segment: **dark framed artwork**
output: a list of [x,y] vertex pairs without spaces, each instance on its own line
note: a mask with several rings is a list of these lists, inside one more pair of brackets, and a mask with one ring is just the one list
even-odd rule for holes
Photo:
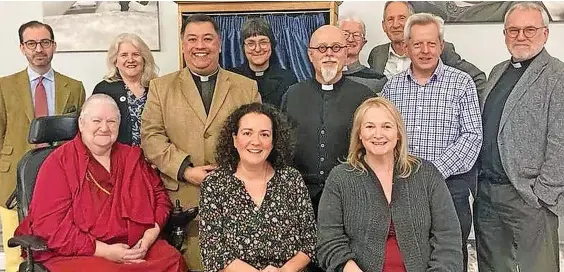
[[[416,13],[421,12],[432,13],[444,19],[446,23],[503,23],[505,14],[511,6],[522,1],[409,1]],[[544,7],[548,14],[551,22],[564,21],[564,1],[535,1]]]
[[125,32],[137,34],[145,41],[151,50],[156,51],[160,50],[159,25],[159,10],[157,1],[43,1],[43,22],[48,24],[53,28],[58,52],[76,52],[107,51],[111,43],[117,35]]

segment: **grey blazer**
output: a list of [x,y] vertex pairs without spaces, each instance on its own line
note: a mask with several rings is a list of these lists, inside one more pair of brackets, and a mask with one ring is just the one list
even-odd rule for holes
[[[468,73],[472,78],[476,85],[479,96],[484,91],[486,80],[486,74],[471,63],[461,58],[456,52],[453,44],[445,41],[443,51],[440,57],[444,64],[448,65]],[[383,74],[389,55],[389,49],[392,43],[388,43],[375,46],[369,54],[368,63],[371,69]]]
[[[544,206],[559,216],[564,215],[564,152],[564,63],[550,55],[544,48],[539,55],[535,58],[514,87],[505,104],[500,121],[498,135],[498,146],[503,167],[509,179],[526,202],[532,206],[539,207]],[[482,109],[487,97],[509,64],[509,59],[495,66],[492,70],[483,95],[480,99],[480,105]]]

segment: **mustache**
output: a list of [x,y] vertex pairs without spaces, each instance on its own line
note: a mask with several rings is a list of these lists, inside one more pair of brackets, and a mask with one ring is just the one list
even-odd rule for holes
[[333,57],[324,57],[320,60],[323,62],[329,61],[333,62],[337,62],[337,59]]

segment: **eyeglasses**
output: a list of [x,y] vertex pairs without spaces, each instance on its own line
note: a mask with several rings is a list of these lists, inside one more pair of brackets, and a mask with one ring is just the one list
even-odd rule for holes
[[362,33],[358,32],[356,32],[352,33],[347,31],[343,31],[344,33],[345,39],[347,39],[347,40],[352,36],[354,40],[359,41],[363,40],[364,39],[364,35]]
[[321,53],[326,53],[329,48],[335,53],[336,53],[340,52],[343,48],[347,48],[349,46],[343,46],[339,44],[333,44],[332,46],[322,45],[321,45],[317,47],[308,47],[308,48],[313,50],[317,50]]
[[536,35],[538,30],[540,29],[547,28],[543,26],[544,27],[527,27],[522,29],[518,28],[507,28],[503,30],[504,35],[505,35],[511,38],[516,38],[522,30],[524,36],[527,38],[531,38],[535,36]]
[[244,45],[250,50],[255,50],[258,44],[259,48],[265,50],[266,48],[267,50],[270,45],[270,41],[264,40],[260,40],[258,43],[254,42],[245,42]]
[[53,45],[54,41],[49,39],[43,39],[39,41],[31,40],[29,40],[22,43],[30,50],[32,50],[36,49],[37,45],[40,44],[42,48],[46,49],[51,47]]

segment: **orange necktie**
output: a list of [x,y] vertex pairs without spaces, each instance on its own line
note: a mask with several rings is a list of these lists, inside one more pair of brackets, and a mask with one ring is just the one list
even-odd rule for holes
[[35,107],[35,118],[39,117],[46,116],[48,115],[48,111],[47,98],[45,87],[43,83],[44,76],[39,76],[39,81],[35,89],[35,99],[34,103]]

